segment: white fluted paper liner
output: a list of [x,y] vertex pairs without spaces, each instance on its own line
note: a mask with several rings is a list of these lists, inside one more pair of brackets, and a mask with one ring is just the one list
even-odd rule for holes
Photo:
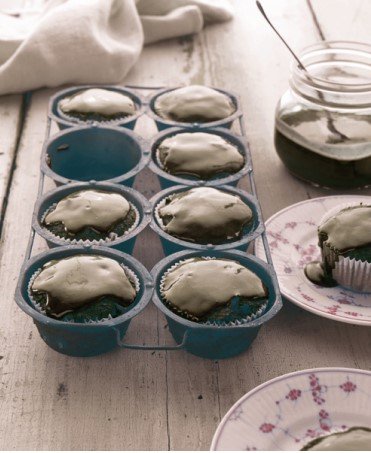
[[341,286],[358,292],[367,293],[371,293],[371,263],[346,257],[340,256],[338,261],[336,261],[335,266],[332,272],[333,277]]
[[[164,280],[168,273],[169,273],[179,266],[187,262],[193,258],[187,258],[189,259],[179,261],[168,268],[161,278],[159,287],[160,293],[162,297],[174,310],[177,315],[198,323],[204,325],[212,326],[216,327],[239,326],[247,323],[261,316],[265,311],[268,305],[268,299],[265,303],[263,302],[261,306],[256,313],[248,317],[226,323],[220,322],[212,322],[208,321],[204,322],[199,322],[196,317],[193,318],[191,314],[185,317],[181,310],[178,310],[171,302],[166,299],[164,292]],[[222,258],[210,257],[202,257],[202,259],[207,260],[221,259]],[[242,264],[241,265],[249,269]]]
[[46,215],[57,206],[57,203],[54,203],[45,211],[41,217],[40,222],[40,226],[46,230],[56,238],[66,243],[66,245],[92,245],[103,246],[110,242],[117,240],[119,238],[124,237],[134,230],[139,225],[140,221],[140,217],[138,209],[131,203],[129,203],[135,214],[135,220],[133,224],[129,229],[125,231],[123,235],[119,236],[116,233],[112,232],[106,238],[98,240],[80,240],[65,238],[52,233],[46,226],[44,222]]
[[[48,316],[46,312],[39,303],[34,300],[32,292],[32,286],[34,281],[39,274],[43,270],[40,268],[34,272],[29,281],[27,288],[28,295],[31,301],[34,308],[41,313],[46,316]],[[126,266],[121,263],[119,264],[124,270],[126,274],[129,279],[134,285],[135,290],[137,295],[140,289],[140,283],[139,279],[133,270]],[[113,319],[111,315],[110,316],[96,321],[90,320],[85,322],[85,324],[97,324],[108,320]],[[67,322],[74,323],[74,321],[69,321]],[[75,324],[81,324],[80,322]]]

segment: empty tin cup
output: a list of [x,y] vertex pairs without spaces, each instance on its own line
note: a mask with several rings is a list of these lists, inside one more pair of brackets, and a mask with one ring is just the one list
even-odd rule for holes
[[191,175],[174,175],[164,170],[163,165],[160,159],[158,149],[159,145],[166,139],[181,133],[191,133],[200,132],[199,128],[195,129],[192,125],[184,128],[174,128],[166,129],[155,136],[151,144],[151,159],[148,167],[158,176],[162,190],[175,185],[200,186],[198,185],[211,186],[216,186],[228,184],[235,186],[242,177],[252,170],[250,154],[248,151],[248,146],[242,137],[222,128],[211,129],[203,132],[219,136],[236,147],[245,160],[243,166],[238,172],[231,174],[219,174],[207,180],[203,180]]
[[122,118],[103,121],[99,124],[114,125],[130,129],[134,129],[138,118],[143,114],[144,107],[143,106],[142,99],[131,89],[118,86],[104,85],[87,85],[83,86],[75,86],[59,91],[53,96],[51,98],[49,104],[49,117],[57,123],[60,130],[78,125],[88,125],[93,123],[95,121],[89,120],[82,120],[65,114],[59,107],[59,102],[63,99],[71,96],[81,91],[96,88],[117,92],[122,94],[131,98],[135,105],[135,114]]
[[[156,265],[151,272],[154,280],[155,290],[153,296],[154,303],[164,314],[167,320],[171,334],[177,343],[181,343],[184,339],[184,347],[188,352],[201,357],[211,359],[222,359],[232,357],[239,354],[248,349],[258,333],[261,326],[277,314],[282,305],[279,289],[272,276],[274,272],[273,267],[253,256],[236,250],[224,251],[194,251],[186,250],[165,258]],[[203,324],[188,320],[174,313],[163,303],[160,291],[160,283],[163,276],[171,267],[182,261],[194,257],[207,257],[234,260],[252,271],[263,281],[269,292],[267,307],[262,315],[250,321],[237,325],[220,326]]]
[[264,225],[258,203],[255,197],[244,191],[230,186],[219,186],[215,188],[229,194],[239,196],[244,203],[251,209],[253,216],[252,222],[244,228],[243,233],[240,239],[227,241],[225,243],[216,245],[210,244],[200,244],[180,239],[173,236],[166,232],[160,225],[156,212],[159,206],[166,198],[173,194],[180,193],[192,189],[192,187],[184,186],[173,186],[158,193],[149,200],[152,206],[151,222],[150,226],[160,237],[164,253],[167,256],[185,249],[220,251],[224,250],[235,249],[246,251],[248,245],[259,236],[264,230]]
[[228,96],[232,101],[236,109],[234,113],[227,117],[220,120],[207,122],[179,122],[165,119],[158,115],[155,109],[155,103],[158,97],[166,93],[182,87],[173,87],[159,90],[153,95],[149,101],[149,114],[154,120],[159,131],[172,127],[191,127],[203,129],[221,127],[230,129],[234,121],[242,115],[242,113],[240,109],[238,97],[230,92],[221,89],[210,87]]
[[[153,290],[152,278],[144,266],[135,259],[128,255],[115,250],[104,247],[96,247],[66,246],[44,252],[30,259],[22,268],[16,290],[15,297],[16,302],[25,313],[32,317],[41,337],[47,345],[58,352],[68,355],[85,357],[98,355],[114,349],[118,346],[117,342],[118,336],[116,332],[120,331],[120,340],[123,339],[132,318],[141,312],[147,305],[151,298]],[[77,323],[60,321],[49,317],[34,308],[28,293],[28,285],[33,275],[45,264],[50,261],[66,258],[78,254],[88,254],[104,256],[115,260],[129,269],[136,275],[140,287],[135,300],[127,312],[120,316],[115,318],[93,323]]]
[[[49,247],[90,244],[110,247],[132,255],[137,237],[141,231],[143,231],[150,221],[150,204],[144,196],[135,190],[121,185],[106,183],[91,182],[89,183],[83,183],[67,184],[49,192],[43,195],[36,203],[33,215],[33,227],[38,234],[45,239]],[[73,241],[69,241],[52,233],[42,222],[45,215],[50,208],[68,195],[84,190],[97,190],[120,194],[128,201],[135,210],[136,214],[139,218],[135,221],[135,227],[123,235],[113,239],[109,238],[91,242],[87,240]]]
[[118,127],[93,125],[69,128],[55,135],[46,142],[42,153],[41,168],[43,173],[55,181],[57,185],[73,182],[81,182],[94,180],[128,185],[133,186],[135,176],[147,165],[150,157],[148,150],[144,151],[144,141],[130,130]]

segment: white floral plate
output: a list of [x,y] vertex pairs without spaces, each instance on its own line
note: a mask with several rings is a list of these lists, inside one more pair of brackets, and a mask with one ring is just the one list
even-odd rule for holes
[[[324,317],[348,323],[371,326],[371,294],[363,294],[354,292],[338,286],[331,288],[321,287],[310,282],[304,274],[304,267],[306,263],[315,260],[320,260],[320,250],[318,246],[317,227],[320,220],[326,212],[338,205],[357,202],[371,202],[371,196],[331,196],[307,200],[290,206],[278,212],[266,221],[267,236],[282,295],[304,309]],[[255,247],[255,254],[265,260],[265,254],[261,239],[257,239]]]
[[371,405],[371,371],[343,368],[319,368],[300,371],[281,376],[260,385],[242,397],[227,413],[220,424],[214,436],[211,447],[212,451],[239,450],[257,450],[282,451],[299,450],[314,438],[334,432],[342,431],[353,426],[371,427],[370,409]]

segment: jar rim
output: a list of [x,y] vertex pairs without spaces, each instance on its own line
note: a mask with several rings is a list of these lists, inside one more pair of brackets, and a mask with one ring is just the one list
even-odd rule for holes
[[348,83],[337,81],[332,81],[309,73],[310,77],[307,74],[295,61],[292,62],[291,71],[293,75],[293,79],[297,82],[308,86],[311,88],[326,92],[358,93],[371,92],[371,44],[354,41],[323,41],[306,47],[300,53],[300,58],[305,64],[305,60],[315,56],[323,56],[321,61],[324,62],[330,60],[323,57],[333,55],[342,52],[346,52],[349,56],[353,55],[353,59],[348,61],[357,64],[356,57],[362,56],[368,58],[370,63],[363,63],[364,66],[370,66],[370,82],[352,83]]

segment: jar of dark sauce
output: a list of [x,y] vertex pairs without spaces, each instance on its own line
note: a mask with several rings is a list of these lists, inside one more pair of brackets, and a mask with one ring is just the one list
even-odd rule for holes
[[319,186],[342,189],[371,186],[371,46],[365,43],[340,42],[323,42],[305,49],[301,56],[301,60],[308,71],[309,76],[296,65],[293,66],[289,89],[281,98],[276,109],[275,126],[275,147],[282,161],[293,175]]

